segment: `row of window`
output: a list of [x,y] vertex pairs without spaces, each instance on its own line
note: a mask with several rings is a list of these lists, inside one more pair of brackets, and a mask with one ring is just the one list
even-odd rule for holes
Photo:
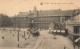
[[[54,21],[57,22],[62,21],[63,23],[64,19],[64,18],[61,19],[57,17],[55,18],[35,18],[34,17],[33,22],[40,22],[49,23],[53,23]],[[27,23],[31,22],[31,19],[30,18],[26,19],[25,18],[23,19],[19,18],[21,19],[15,19],[17,20],[13,19],[12,21],[18,23]]]

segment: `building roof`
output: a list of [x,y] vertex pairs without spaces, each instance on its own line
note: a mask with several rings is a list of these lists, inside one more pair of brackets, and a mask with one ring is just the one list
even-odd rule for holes
[[[63,10],[57,9],[59,10],[49,10],[41,11],[37,11],[37,15],[38,17],[51,16],[71,16],[75,15],[80,12],[80,10],[79,9],[71,10]],[[19,17],[27,17],[31,15],[31,14],[35,15],[34,11],[29,11],[31,12],[21,12],[16,16]]]
[[19,17],[25,17],[29,14],[26,12],[18,12],[20,13],[16,16]]
[[46,16],[73,16],[74,12],[74,10],[64,10],[66,11],[58,10],[48,10],[46,11],[39,11],[38,14],[39,17]]

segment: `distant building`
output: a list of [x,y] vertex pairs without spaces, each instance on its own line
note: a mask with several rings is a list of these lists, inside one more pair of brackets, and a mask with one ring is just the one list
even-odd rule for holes
[[38,11],[35,6],[34,9],[35,10],[28,12],[20,12],[16,17],[15,15],[12,19],[11,17],[11,21],[12,21],[14,25],[12,26],[17,27],[24,28],[28,28],[32,27],[42,29],[49,29],[49,28],[52,24],[56,26],[53,28],[58,29],[65,29],[65,21],[64,23],[65,17],[69,17],[73,15],[74,11],[75,10],[67,10],[63,11],[59,9],[60,10],[49,10],[41,11],[43,10]]
[[79,37],[80,37],[80,10],[76,10],[78,11],[75,11],[74,15],[71,17],[65,19],[67,19],[66,23],[66,27],[68,30],[69,35],[68,33],[68,35],[71,40],[73,41]]

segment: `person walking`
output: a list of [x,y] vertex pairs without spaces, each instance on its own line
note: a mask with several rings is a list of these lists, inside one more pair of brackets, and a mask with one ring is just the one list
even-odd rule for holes
[[53,30],[53,35],[54,35],[53,39],[56,39],[56,30]]

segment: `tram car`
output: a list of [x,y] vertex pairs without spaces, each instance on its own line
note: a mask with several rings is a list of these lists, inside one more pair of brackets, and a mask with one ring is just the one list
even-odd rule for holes
[[35,36],[39,36],[40,34],[38,30],[39,29],[32,29],[31,32],[32,35]]

